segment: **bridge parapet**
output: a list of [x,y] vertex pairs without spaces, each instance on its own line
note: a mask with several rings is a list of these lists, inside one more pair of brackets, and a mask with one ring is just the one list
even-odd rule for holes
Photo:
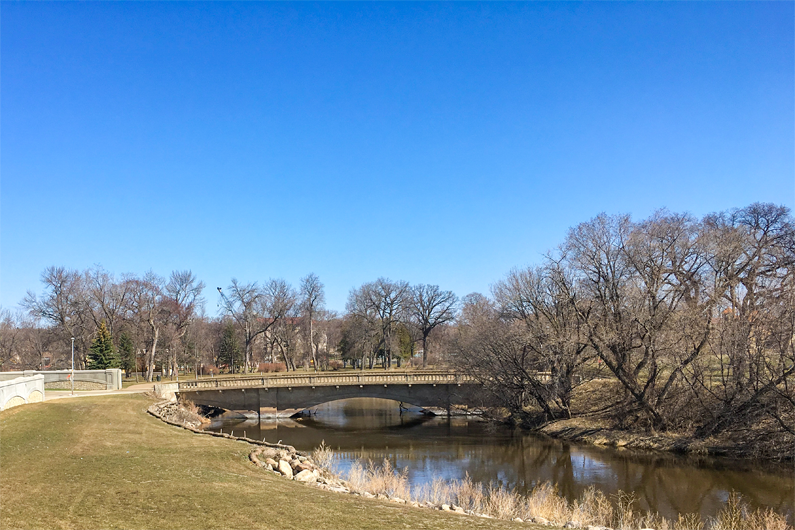
[[393,384],[409,385],[418,384],[451,384],[472,383],[476,381],[473,377],[446,371],[424,371],[420,372],[379,372],[320,374],[313,375],[309,374],[274,376],[246,377],[230,379],[222,379],[179,382],[179,391],[190,391],[219,388],[248,388],[252,387],[277,388],[354,385]]

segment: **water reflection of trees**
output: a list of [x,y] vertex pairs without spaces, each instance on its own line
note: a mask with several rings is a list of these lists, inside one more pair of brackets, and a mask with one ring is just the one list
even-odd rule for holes
[[[700,512],[705,515],[714,514],[731,490],[739,491],[753,506],[768,506],[792,516],[795,482],[791,475],[773,473],[729,460],[703,458],[691,459],[669,454],[653,454],[588,446],[577,446],[464,419],[430,419],[415,415],[370,415],[365,413],[363,418],[381,418],[379,429],[365,429],[357,420],[351,424],[344,421],[330,422],[323,418],[281,421],[258,430],[257,422],[244,424],[250,436],[275,441],[281,439],[303,450],[311,450],[323,441],[340,452],[341,457],[348,462],[358,459],[379,462],[387,457],[396,468],[408,467],[411,480],[417,484],[437,477],[448,479],[462,478],[467,474],[476,482],[495,484],[525,492],[544,482],[557,483],[560,494],[570,499],[578,498],[591,484],[609,495],[619,490],[635,492],[639,508],[655,510],[668,517],[678,513]],[[233,428],[242,432],[244,423]]]

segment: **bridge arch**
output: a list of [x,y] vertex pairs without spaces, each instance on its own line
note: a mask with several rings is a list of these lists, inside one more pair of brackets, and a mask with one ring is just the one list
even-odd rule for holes
[[229,410],[250,411],[267,414],[287,415],[328,402],[363,397],[388,399],[417,406],[447,409],[454,405],[477,406],[490,406],[479,384],[471,379],[450,373],[428,373],[420,372],[416,374],[397,373],[357,375],[351,374],[283,377],[270,379],[252,378],[235,382],[231,381],[217,382],[216,386],[192,383],[180,384],[178,392],[181,398],[189,399],[196,404],[222,408]]

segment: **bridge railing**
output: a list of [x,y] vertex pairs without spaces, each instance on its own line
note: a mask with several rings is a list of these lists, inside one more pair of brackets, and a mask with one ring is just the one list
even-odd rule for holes
[[273,388],[319,386],[324,386],[388,384],[458,384],[475,381],[474,377],[445,371],[422,371],[424,372],[374,373],[304,374],[275,376],[243,377],[231,379],[221,379],[179,382],[179,391],[185,391],[211,389],[260,387]]

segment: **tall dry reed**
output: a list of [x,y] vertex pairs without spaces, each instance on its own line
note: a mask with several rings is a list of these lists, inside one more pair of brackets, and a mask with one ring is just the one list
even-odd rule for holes
[[324,440],[322,440],[320,445],[312,453],[312,458],[316,465],[324,469],[333,474],[337,473],[337,469],[338,460],[337,455],[330,447],[326,445]]
[[[723,509],[714,517],[704,521],[696,514],[680,514],[675,521],[664,518],[658,514],[637,509],[637,500],[633,493],[617,492],[611,500],[603,493],[590,486],[578,499],[570,502],[558,493],[556,486],[546,483],[537,486],[526,495],[492,484],[486,486],[473,482],[467,474],[464,479],[448,481],[437,478],[431,482],[412,488],[409,483],[407,469],[396,470],[386,458],[380,466],[370,461],[365,465],[360,462],[354,463],[345,477],[352,491],[386,495],[424,504],[459,506],[469,513],[484,514],[503,519],[521,518],[528,521],[542,518],[561,527],[570,521],[585,529],[588,525],[609,527],[618,530],[636,530],[646,528],[658,530],[794,530],[788,525],[785,517],[771,510],[752,510],[742,500],[739,494],[732,493]],[[316,461],[333,462],[335,457],[329,455],[332,451],[323,445],[313,455]]]

